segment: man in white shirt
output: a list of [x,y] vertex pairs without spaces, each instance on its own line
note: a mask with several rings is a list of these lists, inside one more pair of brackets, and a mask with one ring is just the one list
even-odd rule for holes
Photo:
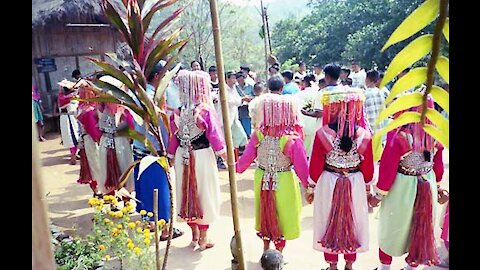
[[294,78],[299,78],[297,79],[303,80],[304,78],[307,74],[306,73],[306,66],[304,62],[300,62],[298,63],[299,67],[299,71],[298,71],[294,74]]
[[365,96],[364,108],[368,123],[372,131],[372,134],[375,134],[377,130],[381,129],[385,125],[384,121],[375,126],[375,121],[379,114],[384,108],[384,103],[385,99],[383,94],[381,92],[376,86],[375,83],[379,80],[379,76],[378,72],[374,70],[371,70],[366,73],[366,88],[364,92]]
[[366,74],[365,70],[361,68],[358,62],[354,61],[352,61],[351,70],[352,71],[349,76],[352,80],[352,87],[364,89],[365,88],[365,84]]
[[255,80],[250,76],[250,67],[246,66],[248,65],[244,65],[240,67],[240,71],[244,74],[245,79],[245,83],[253,86],[255,84]]

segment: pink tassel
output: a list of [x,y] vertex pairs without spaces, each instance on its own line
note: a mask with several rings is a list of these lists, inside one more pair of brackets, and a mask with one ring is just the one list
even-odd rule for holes
[[80,171],[79,178],[76,183],[85,184],[89,184],[93,179],[90,169],[88,161],[84,147],[79,150],[80,162]]
[[[282,234],[278,222],[276,210],[275,191],[271,190],[261,190],[260,197],[260,220],[261,218],[260,227],[260,231],[258,235],[265,240],[272,240],[274,241],[282,239]],[[273,181],[269,181],[270,185]]]
[[325,234],[319,243],[326,248],[330,249],[335,254],[341,253],[344,254],[354,253],[360,245],[355,234],[355,228],[352,211],[351,183],[348,177],[343,176],[338,178],[335,185],[329,219],[329,223]]
[[115,189],[118,187],[118,183],[120,176],[121,178],[121,173],[116,155],[116,153],[115,149],[109,148],[107,150],[107,174],[105,184],[105,188],[107,189],[111,189],[111,188]]
[[198,195],[198,190],[196,177],[195,166],[195,160],[192,152],[190,152],[189,164],[184,164],[183,176],[182,183],[182,201],[179,216],[187,221],[194,221],[197,219],[203,219],[203,212]]
[[410,233],[410,245],[408,255],[405,262],[412,266],[416,266],[421,264],[426,265],[434,265],[439,264],[440,260],[436,250],[433,225],[432,206],[432,197],[430,183],[420,176],[419,175],[417,185],[417,192],[414,207],[413,221]]

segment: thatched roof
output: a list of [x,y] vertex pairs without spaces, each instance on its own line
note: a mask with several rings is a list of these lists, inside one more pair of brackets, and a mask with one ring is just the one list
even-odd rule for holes
[[101,5],[102,0],[32,0],[32,27],[41,26],[51,22],[80,23],[106,22],[103,16]]

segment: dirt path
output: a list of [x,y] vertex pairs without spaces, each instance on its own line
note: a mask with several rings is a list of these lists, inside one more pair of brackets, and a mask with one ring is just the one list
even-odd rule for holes
[[[72,232],[72,226],[76,227],[75,233],[83,235],[91,229],[91,210],[87,205],[87,201],[92,195],[90,188],[86,185],[81,185],[76,183],[79,171],[79,165],[69,165],[69,151],[60,144],[60,138],[58,134],[49,134],[46,141],[39,145],[46,198],[50,218],[58,227]],[[170,270],[225,270],[230,269],[231,255],[229,245],[233,230],[230,201],[228,177],[228,171],[221,171],[220,175],[221,203],[221,216],[218,221],[211,225],[210,238],[217,244],[214,248],[201,252],[193,252],[189,246],[191,238],[188,227],[185,223],[177,223],[174,225],[187,233],[185,235],[172,241],[172,246],[168,265]],[[250,169],[242,175],[237,175],[237,182],[240,220],[244,251],[247,262],[247,269],[252,270],[262,269],[258,264],[262,251],[262,245],[253,228],[254,223],[253,214],[253,169]],[[287,243],[284,253],[285,258],[289,263],[283,268],[287,270],[305,270],[326,268],[328,266],[323,258],[323,254],[312,249],[312,217],[313,207],[305,204],[302,211],[302,233],[300,238]],[[354,270],[372,270],[377,266],[378,260],[377,228],[376,211],[370,215],[370,251],[358,255]],[[448,189],[448,153],[445,153],[445,174],[443,186]],[[405,265],[403,259],[395,258],[391,270],[397,270]],[[339,269],[343,269],[344,265],[340,256]],[[165,244],[162,242],[160,247],[164,248]],[[431,269],[446,269],[432,267]]]

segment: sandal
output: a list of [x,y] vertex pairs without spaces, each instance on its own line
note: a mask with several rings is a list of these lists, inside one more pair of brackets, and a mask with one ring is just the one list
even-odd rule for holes
[[[183,235],[184,233],[184,232],[176,228],[173,228],[172,240],[173,239],[177,238]],[[160,236],[160,241],[166,241],[168,240],[168,236],[164,237],[165,236]]]
[[[200,238],[199,241],[199,250],[202,251],[203,251],[210,248],[214,247],[215,244],[211,242],[207,239],[204,239]],[[200,242],[201,240],[205,241],[204,243],[200,244]]]

